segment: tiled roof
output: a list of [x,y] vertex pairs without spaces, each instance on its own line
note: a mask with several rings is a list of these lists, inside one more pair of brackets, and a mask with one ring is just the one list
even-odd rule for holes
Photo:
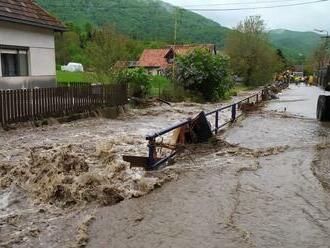
[[172,65],[168,63],[167,58],[172,55],[169,53],[175,51],[176,56],[177,55],[184,55],[192,51],[197,48],[205,48],[209,50],[212,54],[214,50],[215,52],[215,45],[211,44],[205,44],[200,45],[175,45],[177,46],[172,45],[165,49],[145,49],[141,56],[139,61],[138,64],[140,67],[147,67],[166,68],[170,66]]
[[11,22],[22,23],[52,29],[56,31],[65,31],[66,29],[65,25],[55,17],[51,15],[38,5],[32,0],[0,0],[0,20],[10,21]]
[[169,50],[170,49],[145,49],[141,56],[138,64],[142,67],[154,67],[165,68],[169,66],[169,65],[166,58],[165,57]]
[[174,49],[176,54],[179,55],[184,55],[194,50],[194,49],[201,48],[207,49],[211,52],[213,52],[215,49],[215,45],[213,44],[203,44],[199,45],[172,45],[169,47]]

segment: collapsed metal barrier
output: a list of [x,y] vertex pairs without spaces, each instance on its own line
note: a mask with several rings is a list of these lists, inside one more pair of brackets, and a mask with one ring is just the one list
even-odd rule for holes
[[[216,136],[220,129],[235,121],[243,115],[245,111],[248,111],[261,102],[267,99],[267,90],[263,88],[263,90],[238,102],[232,104],[207,113],[202,112],[194,119],[190,118],[182,122],[148,136],[145,138],[148,142],[148,157],[124,156],[124,160],[131,163],[132,167],[143,167],[148,170],[155,170],[157,169],[176,155],[178,151],[184,144],[205,142],[215,134]],[[173,138],[176,144],[165,144],[157,142],[157,139],[163,136],[173,131],[174,131]],[[231,119],[220,124],[221,113],[226,110],[231,111]],[[163,157],[158,157],[157,148],[165,148],[171,150],[170,154]],[[208,118],[213,117],[214,115],[214,129]],[[242,113],[238,112],[243,109]]]

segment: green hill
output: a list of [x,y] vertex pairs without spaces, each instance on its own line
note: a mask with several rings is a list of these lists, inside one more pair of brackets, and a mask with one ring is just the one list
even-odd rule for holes
[[[159,0],[58,0],[35,0],[42,6],[65,22],[71,22],[77,25],[83,26],[87,23],[91,23],[98,26],[101,26],[108,23],[116,27],[118,31],[132,38],[142,40],[157,40],[172,43],[174,39],[174,18],[176,12],[177,20],[177,39],[178,43],[213,43],[222,48],[226,37],[230,30],[211,20],[187,10],[181,9],[177,9],[173,6]],[[286,57],[294,63],[301,63],[303,59],[309,56],[311,52],[320,42],[320,36],[312,32],[298,32],[278,29],[269,32],[269,36],[272,43],[275,47],[281,49]]]
[[273,30],[269,32],[269,36],[272,43],[275,47],[281,49],[287,57],[294,61],[299,63],[305,58],[309,56],[315,47],[319,45],[321,41],[320,37],[317,33],[311,32],[298,32],[286,30],[278,29],[277,30]]
[[[71,22],[82,26],[88,22],[100,26],[109,23],[117,28],[118,31],[132,38],[144,40],[163,40],[172,43],[174,39],[174,25],[175,7],[171,5],[158,0],[58,0],[36,0],[39,4],[65,22]],[[229,29],[226,28],[217,23],[199,15],[180,8],[177,12],[177,38],[178,42],[209,43],[214,43],[221,47],[223,46],[224,40]]]

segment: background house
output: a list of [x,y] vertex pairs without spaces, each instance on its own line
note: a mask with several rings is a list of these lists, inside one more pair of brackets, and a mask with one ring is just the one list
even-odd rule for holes
[[139,59],[138,66],[146,69],[150,74],[155,75],[160,75],[165,73],[165,71],[173,65],[176,56],[180,56],[185,55],[194,50],[200,48],[208,50],[211,53],[215,55],[216,53],[216,46],[212,44],[203,44],[201,45],[171,45],[164,49],[145,49]]
[[8,0],[0,0],[0,7],[0,89],[12,89],[42,87],[51,87],[56,85],[56,75],[55,52],[54,32],[62,32],[66,30],[65,26],[58,20],[49,14],[31,0],[22,0],[18,1]]
[[155,75],[159,75],[163,73],[170,65],[169,61],[167,60],[166,56],[169,52],[170,49],[145,49],[140,57],[138,64],[139,67],[143,67],[147,70],[149,74]]
[[204,49],[208,51],[214,55],[218,54],[217,53],[216,46],[213,44],[200,44],[194,45],[196,44],[191,45],[189,44],[187,45],[172,45],[168,46],[169,49],[173,49],[174,50],[176,55],[185,55],[192,51],[196,49]]

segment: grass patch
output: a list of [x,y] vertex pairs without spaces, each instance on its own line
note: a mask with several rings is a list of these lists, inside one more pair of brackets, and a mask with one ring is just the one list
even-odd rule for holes
[[88,73],[80,72],[73,72],[57,71],[56,75],[57,79],[57,82],[90,82],[90,80],[88,77]]

